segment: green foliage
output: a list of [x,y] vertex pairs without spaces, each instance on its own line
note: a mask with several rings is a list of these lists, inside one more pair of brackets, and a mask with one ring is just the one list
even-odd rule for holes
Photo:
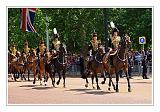
[[[20,21],[21,17],[20,13],[20,9],[16,8],[9,8],[8,11],[8,39],[9,47],[14,41],[16,44],[20,51],[21,50],[23,46],[24,41],[27,40],[29,43],[29,47],[33,48],[37,47],[39,42],[43,37],[44,41],[46,38],[46,28],[45,19],[46,15],[48,16],[49,20],[49,27],[48,27],[50,39],[50,45],[51,43],[52,36],[53,30],[52,32],[53,28],[57,28],[61,41],[65,43],[67,45],[67,49],[71,52],[81,52],[85,49],[84,45],[85,47],[89,42],[91,38],[91,36],[94,30],[98,33],[98,39],[100,39],[104,44],[105,42],[105,32],[108,32],[105,30],[104,23],[104,18],[103,9],[95,8],[94,9],[88,8],[60,8],[62,9],[56,8],[51,9],[49,8],[41,8],[37,10],[34,23],[34,26],[38,34],[34,33],[27,32],[23,32],[20,28]],[[141,36],[146,36],[147,40],[147,44],[144,46],[149,48],[152,42],[152,9],[150,8],[140,8],[142,9],[134,8],[108,8],[104,10],[108,11],[107,12],[106,15],[108,23],[111,21],[113,21],[120,31],[124,33],[128,33],[131,37],[133,42],[132,47],[135,49],[139,48],[139,44],[138,39]]]

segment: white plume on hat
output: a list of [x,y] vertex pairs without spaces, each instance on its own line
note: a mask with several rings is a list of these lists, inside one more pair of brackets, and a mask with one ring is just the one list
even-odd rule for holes
[[110,22],[111,28],[115,28],[115,23],[114,25],[113,21]]
[[54,34],[57,34],[57,31],[55,27],[53,30]]

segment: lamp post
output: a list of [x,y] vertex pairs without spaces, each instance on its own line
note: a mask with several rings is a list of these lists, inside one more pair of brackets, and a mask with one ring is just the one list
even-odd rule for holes
[[47,49],[49,52],[49,38],[48,31],[49,21],[47,15],[46,16],[46,37]]
[[105,42],[105,47],[106,49],[109,43],[108,40],[109,42],[108,31],[108,26],[107,17],[107,13],[106,8],[103,9],[104,23],[104,27],[105,39],[104,38]]

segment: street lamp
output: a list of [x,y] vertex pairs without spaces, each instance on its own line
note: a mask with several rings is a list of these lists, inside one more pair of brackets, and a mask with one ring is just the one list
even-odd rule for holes
[[46,14],[46,37],[47,49],[49,52],[49,37],[48,32],[49,20]]

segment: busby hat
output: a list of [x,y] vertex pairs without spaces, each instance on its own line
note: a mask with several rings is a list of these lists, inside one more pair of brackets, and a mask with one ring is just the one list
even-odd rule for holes
[[16,47],[15,43],[13,41],[12,46],[12,47]]
[[44,44],[44,40],[42,40],[41,39],[40,44]]
[[97,33],[95,31],[92,35],[92,37],[97,37]]
[[113,28],[112,29],[113,34],[115,32],[119,32],[118,28],[117,27],[115,27]]
[[28,41],[25,41],[24,45],[28,45]]

